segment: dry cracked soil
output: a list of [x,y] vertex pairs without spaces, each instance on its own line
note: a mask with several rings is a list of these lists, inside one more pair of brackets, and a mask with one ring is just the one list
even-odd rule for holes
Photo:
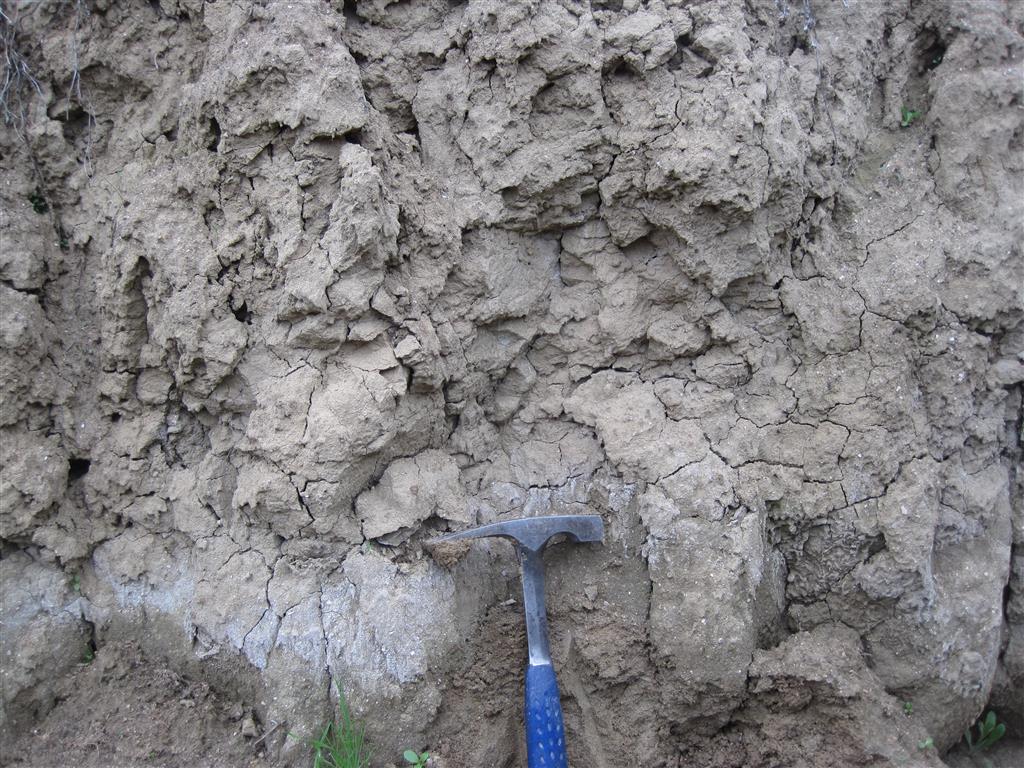
[[[717,768],[1020,765],[1024,715],[1024,474],[1020,473],[1024,343],[1024,2],[989,0],[152,0],[4,0],[0,151],[0,764],[15,766],[276,766],[309,764],[301,738],[327,721],[340,686],[384,766],[410,747],[431,750],[437,768],[509,768],[523,764],[521,700],[524,639],[515,555],[502,540],[438,551],[424,542],[442,532],[524,515],[597,513],[607,526],[603,545],[553,545],[546,554],[551,632],[572,765]],[[966,728],[991,708],[1009,728],[1004,744],[979,756],[956,746]]]

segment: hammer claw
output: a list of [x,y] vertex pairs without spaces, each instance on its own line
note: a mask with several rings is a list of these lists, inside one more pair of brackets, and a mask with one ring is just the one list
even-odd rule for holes
[[599,515],[554,515],[495,522],[465,531],[445,535],[433,540],[433,542],[446,542],[473,538],[496,537],[510,538],[526,549],[540,551],[550,538],[563,533],[575,542],[600,542],[603,538],[603,521]]

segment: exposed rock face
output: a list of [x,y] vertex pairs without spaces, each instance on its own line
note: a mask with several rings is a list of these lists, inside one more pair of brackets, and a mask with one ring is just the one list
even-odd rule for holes
[[[4,716],[8,727],[32,717],[31,687],[76,660],[93,624],[97,642],[126,632],[178,660],[254,690],[261,717],[311,726],[326,714],[330,679],[342,683],[384,757],[412,744],[429,744],[453,766],[509,765],[517,751],[522,637],[515,622],[516,564],[506,544],[482,542],[439,565],[421,545],[439,531],[525,514],[600,512],[609,527],[604,548],[553,549],[549,556],[552,631],[574,764],[676,766],[683,755],[739,766],[829,756],[839,765],[912,758],[922,737],[950,746],[993,693],[1008,718],[1024,718],[1024,481],[1019,471],[1024,360],[1024,114],[1021,107],[1024,6],[997,2],[841,3],[774,0],[692,2],[210,2],[161,0],[160,4],[23,4],[14,41],[39,85],[23,82],[0,147],[5,161],[0,279]],[[828,721],[838,735],[776,755],[764,745]],[[879,717],[912,700],[913,714],[888,731]]]

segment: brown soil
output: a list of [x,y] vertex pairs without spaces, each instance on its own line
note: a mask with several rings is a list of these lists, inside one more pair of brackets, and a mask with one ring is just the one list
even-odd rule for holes
[[134,644],[113,644],[100,649],[93,660],[61,679],[56,686],[56,703],[46,716],[3,748],[0,758],[0,766],[104,768],[166,768],[215,766],[246,768],[267,765],[262,747],[262,735],[242,736],[256,724],[241,703],[220,698],[206,683],[185,678],[163,665],[145,657]]

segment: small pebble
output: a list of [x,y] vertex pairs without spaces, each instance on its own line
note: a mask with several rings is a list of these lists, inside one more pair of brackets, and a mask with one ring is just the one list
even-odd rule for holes
[[251,714],[246,716],[241,725],[241,736],[248,738],[254,738],[258,736],[259,730],[252,715]]

